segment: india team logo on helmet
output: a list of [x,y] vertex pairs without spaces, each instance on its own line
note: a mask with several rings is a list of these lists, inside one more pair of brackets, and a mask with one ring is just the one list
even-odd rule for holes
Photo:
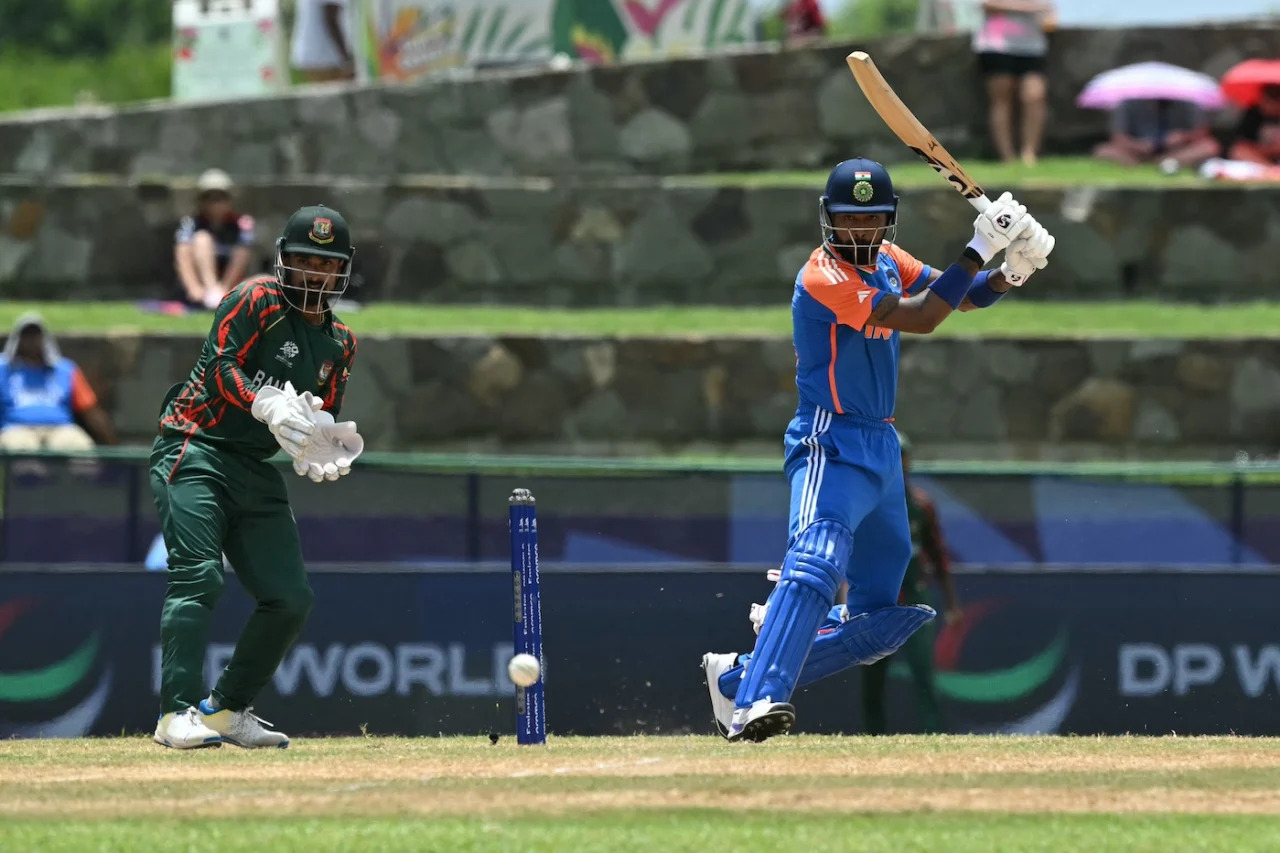
[[869,180],[860,180],[854,184],[852,192],[853,196],[857,201],[865,203],[871,201],[874,196],[874,189]]
[[320,244],[327,244],[333,242],[334,237],[332,223],[331,219],[325,218],[316,218],[313,223],[312,229],[308,236],[313,242]]

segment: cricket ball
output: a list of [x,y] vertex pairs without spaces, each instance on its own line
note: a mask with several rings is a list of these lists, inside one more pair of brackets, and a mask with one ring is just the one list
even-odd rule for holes
[[519,687],[529,687],[536,683],[540,676],[540,665],[538,659],[528,653],[522,653],[514,656],[508,664],[508,673],[512,682]]

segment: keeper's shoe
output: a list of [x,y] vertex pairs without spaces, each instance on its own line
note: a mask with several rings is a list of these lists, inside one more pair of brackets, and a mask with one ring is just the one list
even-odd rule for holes
[[795,711],[793,705],[786,703],[777,703],[766,697],[755,702],[748,708],[735,709],[725,738],[732,742],[761,742],[774,735],[785,734],[791,729],[795,720]]
[[714,723],[717,731],[721,736],[726,737],[734,714],[734,700],[723,695],[719,687],[720,676],[728,669],[736,665],[738,655],[734,653],[709,653],[703,656],[702,667],[710,697]]
[[222,738],[220,734],[207,726],[196,708],[189,707],[183,711],[166,713],[159,717],[154,736],[155,742],[164,746],[177,749],[217,748],[222,744]]
[[199,712],[205,725],[221,736],[221,741],[243,748],[287,748],[290,743],[289,737],[283,733],[270,729],[271,723],[251,713],[251,709],[236,711],[215,708],[208,699],[200,701]]

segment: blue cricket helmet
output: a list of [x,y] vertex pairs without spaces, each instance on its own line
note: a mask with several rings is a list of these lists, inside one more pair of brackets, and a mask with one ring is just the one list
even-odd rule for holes
[[830,215],[842,213],[881,213],[896,214],[899,198],[895,193],[889,173],[880,163],[864,158],[855,158],[840,162],[830,173],[822,200],[825,208]]
[[[824,242],[839,251],[849,260],[861,266],[874,265],[882,241],[892,241],[896,234],[897,212],[899,197],[895,194],[889,173],[880,163],[866,158],[854,158],[838,163],[829,175],[824,193],[820,199],[820,223]],[[836,214],[887,214],[886,226],[873,242],[840,243],[831,220]]]

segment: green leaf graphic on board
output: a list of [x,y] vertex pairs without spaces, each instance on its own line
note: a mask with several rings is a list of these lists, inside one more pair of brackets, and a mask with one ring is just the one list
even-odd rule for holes
[[610,62],[622,55],[628,39],[627,27],[617,12],[611,0],[556,0],[552,21],[552,39],[555,52],[591,61]]

